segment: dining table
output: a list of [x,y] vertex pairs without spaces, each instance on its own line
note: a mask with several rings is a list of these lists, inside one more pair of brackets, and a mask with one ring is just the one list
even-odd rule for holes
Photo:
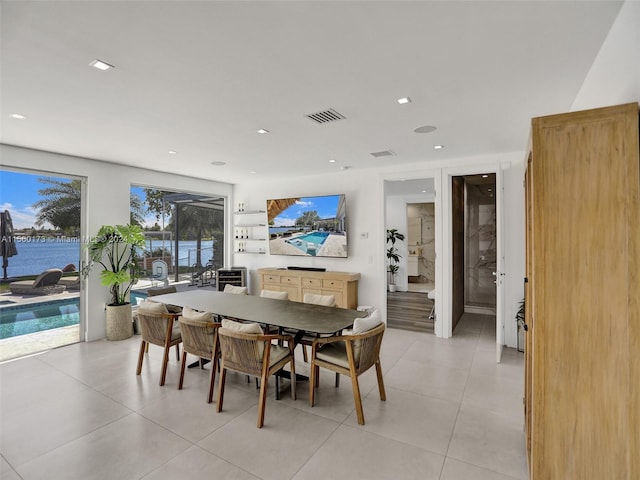
[[362,311],[268,298],[251,295],[241,295],[209,290],[189,290],[180,292],[154,296],[148,300],[183,307],[187,306],[195,310],[211,312],[225,319],[225,317],[264,324],[276,327],[280,330],[295,330],[299,332],[320,335],[331,335],[340,333],[343,329],[351,327],[356,317],[364,317],[368,314]]
[[[186,305],[194,310],[211,312],[220,318],[228,318],[258,323],[276,327],[280,333],[287,331],[296,331],[294,338],[294,347],[305,334],[326,336],[339,334],[343,330],[353,325],[355,318],[367,316],[367,312],[285,300],[275,299],[251,295],[243,295],[207,290],[187,290],[179,292],[154,296],[148,300],[184,308]],[[297,381],[309,381],[307,376],[296,374]],[[286,376],[289,372],[282,371],[281,376]],[[197,366],[198,361],[188,367]],[[279,399],[278,389],[275,397]]]

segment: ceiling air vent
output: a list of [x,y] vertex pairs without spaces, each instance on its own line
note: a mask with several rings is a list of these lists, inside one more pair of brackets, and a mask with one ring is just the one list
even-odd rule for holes
[[391,150],[387,150],[383,151],[375,152],[371,153],[372,156],[377,158],[381,157],[394,156],[395,154],[396,153]]
[[346,117],[331,108],[329,109],[311,114],[305,115],[308,118],[319,124],[323,124],[339,120],[345,119]]

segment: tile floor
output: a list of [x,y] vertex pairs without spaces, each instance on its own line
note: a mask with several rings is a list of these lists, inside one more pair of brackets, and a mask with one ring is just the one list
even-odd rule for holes
[[[297,402],[286,393],[276,402],[271,381],[264,428],[256,429],[258,390],[242,376],[229,374],[223,413],[215,413],[215,404],[205,403],[209,369],[187,371],[183,391],[176,390],[179,368],[172,351],[166,386],[158,386],[162,350],[152,345],[141,376],[134,375],[140,337],[118,342],[80,343],[0,365],[0,480],[19,479],[254,479],[378,479],[503,480],[527,478],[522,411],[523,379],[523,355],[506,348],[502,364],[495,364],[495,330],[493,316],[465,315],[452,340],[442,340],[428,334],[387,329],[381,355],[388,401],[379,400],[374,368],[360,377],[366,425],[357,425],[350,384],[344,377],[339,389],[333,387],[333,374],[322,370],[316,406],[308,407],[308,383],[300,383]],[[309,372],[299,353],[298,371]]]

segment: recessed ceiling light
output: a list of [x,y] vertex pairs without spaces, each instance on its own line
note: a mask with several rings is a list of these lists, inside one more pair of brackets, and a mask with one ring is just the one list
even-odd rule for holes
[[91,62],[90,63],[89,65],[97,69],[104,71],[108,70],[112,68],[116,68],[112,65],[108,64],[107,63],[97,59],[96,59]]
[[169,150],[168,153],[168,154],[173,155],[177,154],[177,152],[173,150]]
[[421,193],[426,193],[427,191],[426,190],[422,190]]
[[482,178],[488,178],[488,174],[484,174],[483,173]]
[[14,113],[10,115],[11,117],[12,118],[20,120],[23,120],[27,118],[23,115],[16,113]]
[[445,148],[444,147],[444,145],[434,145],[434,147],[433,148],[437,150]]
[[257,130],[257,133],[261,134],[265,134],[269,133],[269,131],[265,129],[261,129]]
[[226,162],[220,161],[213,161],[212,160],[211,165],[217,166],[221,166],[226,165]]
[[335,159],[331,159],[330,158],[329,163],[336,163],[336,160]]
[[396,100],[398,104],[406,104],[411,103],[411,99],[408,97],[403,97]]
[[416,133],[430,133],[436,130],[438,128],[434,126],[425,125],[427,126],[424,126],[418,127],[413,131]]
[[492,192],[492,189],[490,188],[489,187],[488,192]]
[[254,171],[250,171],[250,174],[255,174],[258,172]]

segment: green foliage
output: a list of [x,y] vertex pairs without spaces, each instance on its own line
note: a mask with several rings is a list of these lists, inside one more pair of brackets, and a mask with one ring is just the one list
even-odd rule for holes
[[133,192],[130,196],[130,224],[135,225],[141,226],[144,221],[144,215],[145,211],[143,199],[138,195]]
[[399,255],[398,250],[395,246],[396,241],[403,241],[405,238],[404,234],[398,232],[397,229],[387,229],[386,234],[387,232],[387,245],[392,244],[386,251],[387,258],[388,262],[388,271],[390,274],[390,283],[395,285],[395,276],[399,269],[398,263],[402,257]]
[[46,223],[49,223],[57,229],[62,230],[65,234],[73,236],[78,236],[80,232],[81,188],[81,180],[75,180],[64,181],[49,177],[39,177],[38,181],[49,186],[38,190],[38,194],[43,198],[33,204],[33,208],[39,211],[36,216],[36,225],[40,227]]
[[516,319],[517,323],[522,324],[524,324],[525,318],[525,301],[524,299],[519,302],[519,308],[517,312],[516,313]]
[[112,305],[123,305],[127,303],[126,298],[132,286],[137,279],[138,270],[136,265],[137,253],[137,248],[144,248],[145,244],[144,232],[138,225],[103,225],[98,233],[86,246],[89,253],[89,263],[80,271],[85,279],[96,264],[100,264],[103,268],[100,274],[102,285],[109,287]]
[[321,220],[319,215],[315,209],[311,211],[307,211],[302,214],[295,222],[295,226],[313,226],[317,222]]
[[173,206],[168,202],[164,202],[164,196],[167,192],[155,189],[146,188],[144,189],[145,195],[145,202],[147,205],[147,212],[154,213],[157,221],[161,218],[163,214],[167,217],[171,217],[173,214]]

